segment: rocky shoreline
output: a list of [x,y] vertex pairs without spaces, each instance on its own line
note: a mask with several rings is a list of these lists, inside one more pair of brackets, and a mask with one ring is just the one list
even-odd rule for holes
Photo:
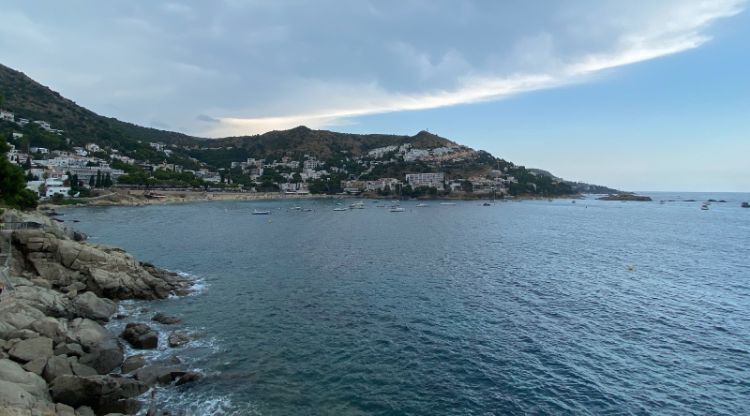
[[[134,350],[158,348],[159,334],[145,322],[129,322],[121,334],[113,333],[104,327],[110,320],[128,318],[117,314],[118,301],[130,299],[153,300],[189,294],[193,282],[176,274],[136,260],[122,249],[87,243],[84,235],[65,228],[41,214],[6,210],[0,218],[0,252],[8,262],[0,282],[3,288],[0,298],[0,415],[51,415],[80,416],[114,414],[134,414],[144,406],[142,398],[156,385],[181,385],[199,380],[202,376],[185,368],[176,357],[161,363],[149,363],[141,354],[125,357],[126,343]],[[166,339],[171,348],[190,342],[190,334],[176,329]],[[169,327],[179,324],[179,318],[156,313],[151,319]],[[155,409],[149,409],[148,415],[159,414]]]

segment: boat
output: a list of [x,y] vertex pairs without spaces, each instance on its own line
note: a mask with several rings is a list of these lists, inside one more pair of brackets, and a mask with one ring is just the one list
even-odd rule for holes
[[403,212],[406,210],[402,207],[394,206],[389,209],[390,212]]
[[360,202],[362,201],[354,203],[353,203],[349,205],[349,208],[352,209],[364,209],[365,207],[364,202]]
[[298,206],[293,206],[295,207],[291,207],[290,210],[297,211],[301,211],[302,209],[302,207]]
[[453,202],[452,202],[441,202],[440,205],[451,206],[453,206],[457,204]]
[[741,205],[742,208],[750,208],[750,203],[746,202],[743,202]]
[[252,215],[270,215],[271,211],[269,210],[264,210],[254,209],[252,213]]
[[424,203],[420,203],[415,206],[417,207],[428,207],[428,204]]
[[345,207],[337,207],[332,210],[334,211],[340,212],[343,211],[348,211],[349,208]]
[[492,204],[488,202],[485,202],[481,205],[484,206],[491,206]]
[[708,202],[704,202],[701,206],[700,210],[709,210],[709,204]]

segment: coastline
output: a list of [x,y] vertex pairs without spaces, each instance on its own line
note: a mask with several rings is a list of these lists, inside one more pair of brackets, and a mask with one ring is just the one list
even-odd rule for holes
[[[91,207],[160,205],[220,201],[253,201],[286,200],[335,199],[395,200],[400,199],[395,195],[382,196],[375,194],[343,195],[311,194],[287,194],[276,192],[255,193],[245,192],[210,192],[186,190],[177,191],[173,190],[158,191],[159,197],[148,197],[145,190],[133,190],[121,189],[104,195],[78,200],[78,203],[61,205],[50,203],[43,203],[39,209],[71,208],[76,207]],[[463,194],[461,195],[450,195],[442,197],[430,197],[408,198],[423,201],[486,201],[490,199],[489,195]],[[533,195],[522,195],[497,199],[497,201],[512,201],[558,199],[582,199],[584,194],[569,194],[544,197]]]
[[[192,371],[175,356],[163,361],[148,360],[141,352],[152,351],[168,343],[167,351],[191,342],[191,334],[181,329],[179,317],[156,314],[148,322],[142,313],[135,322],[122,312],[120,301],[142,300],[151,301],[190,294],[194,281],[184,276],[138,261],[122,249],[87,242],[84,234],[62,226],[39,212],[27,213],[6,209],[0,217],[0,257],[2,269],[0,303],[0,415],[93,415],[113,413],[133,414],[142,409],[144,396],[158,385],[179,385],[200,380],[203,375]],[[125,323],[123,332],[112,333],[112,327],[121,327]],[[161,334],[152,327],[170,330]]]

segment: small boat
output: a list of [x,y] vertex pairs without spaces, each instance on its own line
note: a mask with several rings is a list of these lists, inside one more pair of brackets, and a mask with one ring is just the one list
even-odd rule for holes
[[709,210],[709,203],[704,203],[702,204],[700,209],[703,210]]
[[337,207],[332,210],[334,211],[340,212],[343,211],[348,211],[349,208],[345,207]]
[[404,212],[405,210],[404,208],[397,205],[393,205],[395,206],[391,206],[389,210],[391,212]]
[[270,215],[271,211],[269,210],[262,210],[254,209],[252,213],[252,215]]
[[295,207],[291,207],[290,210],[297,211],[301,211],[302,209],[302,207],[298,206],[293,206]]
[[417,207],[428,207],[428,204],[424,203],[420,203],[415,206]]
[[488,202],[485,202],[481,205],[486,206],[491,206],[492,204]]
[[457,204],[453,202],[452,202],[441,202],[440,205],[451,206],[453,206]]
[[349,208],[352,209],[364,209],[365,207],[364,202],[356,202],[358,203],[353,203],[349,205]]
[[741,205],[742,208],[750,208],[750,203],[746,202],[743,202]]

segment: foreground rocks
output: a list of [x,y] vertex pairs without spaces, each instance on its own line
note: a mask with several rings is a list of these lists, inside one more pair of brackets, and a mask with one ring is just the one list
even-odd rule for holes
[[[127,373],[145,368],[143,357],[128,360],[126,367],[121,341],[102,326],[116,313],[118,299],[161,299],[171,295],[185,294],[189,287],[189,282],[177,275],[137,261],[121,249],[84,243],[85,236],[62,228],[43,216],[6,210],[0,219],[5,222],[32,221],[39,224],[41,228],[23,229],[0,235],[0,251],[11,247],[10,276],[15,290],[6,292],[0,300],[0,415],[58,415],[75,416],[115,413],[131,414],[138,411],[140,404],[136,398],[148,389],[148,384]],[[158,346],[158,334],[144,324],[129,324],[127,341],[137,348],[154,348]],[[198,380],[200,375],[186,377],[189,373],[181,369],[172,368],[161,371],[142,372],[142,377],[151,383],[187,381]],[[178,318],[166,317],[164,323],[178,323]]]

